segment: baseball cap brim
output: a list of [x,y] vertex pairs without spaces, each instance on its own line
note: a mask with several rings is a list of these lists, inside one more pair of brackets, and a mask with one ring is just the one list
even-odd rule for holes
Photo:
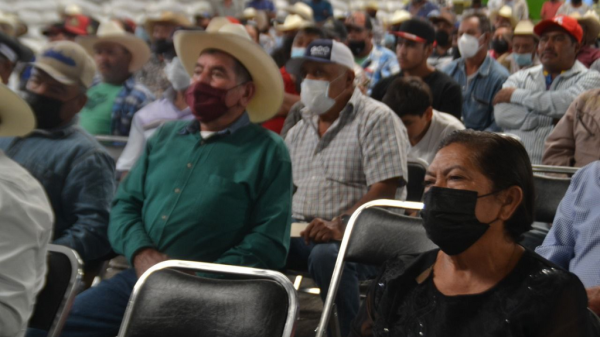
[[[296,74],[296,75],[300,74],[303,65],[307,62],[315,62],[331,64],[335,64],[348,67],[347,66],[333,61],[317,57],[304,56],[306,57],[300,57],[291,59],[286,63],[285,67],[287,72],[292,74]],[[352,70],[354,69],[349,69]]]
[[425,39],[410,33],[404,32],[392,32],[392,34],[405,39],[413,41],[422,43],[426,43],[427,42]]
[[73,85],[78,84],[78,81],[70,79],[63,74],[56,70],[52,67],[46,64],[43,64],[34,62],[29,64],[32,66],[38,69],[43,71],[53,78],[54,79],[59,82],[66,85]]
[[574,35],[561,25],[557,23],[551,19],[547,20],[545,20],[537,24],[534,28],[534,32],[536,35],[541,37],[541,35],[551,27],[555,27],[559,28],[564,31],[568,34],[573,37],[579,42],[581,42],[581,37],[578,37]]

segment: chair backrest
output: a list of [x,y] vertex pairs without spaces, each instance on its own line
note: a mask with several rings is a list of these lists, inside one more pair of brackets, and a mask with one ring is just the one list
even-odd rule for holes
[[319,325],[316,332],[316,337],[322,337],[325,332],[333,310],[332,310],[344,267],[346,261],[378,265],[399,254],[419,254],[437,247],[427,237],[420,218],[409,217],[387,211],[380,208],[387,207],[415,210],[419,210],[423,207],[422,203],[391,200],[376,200],[364,204],[355,211],[348,222],[340,248]]
[[68,247],[50,244],[48,248],[48,266],[47,271],[46,284],[37,297],[33,314],[29,322],[28,327],[48,331],[48,337],[59,336],[67,317],[76,294],[77,287],[80,282],[82,275],[81,267],[82,263],[77,253]]
[[[137,282],[132,295],[118,337],[198,336],[202,335],[214,337],[242,336],[246,337],[279,336],[289,337],[293,334],[298,307],[295,290],[288,278],[277,272],[259,269],[186,261],[169,260],[152,267]],[[202,277],[179,271],[181,269],[234,275],[237,279],[217,279]]]
[[428,166],[426,162],[420,159],[411,159],[407,162],[408,176],[407,190],[407,194],[406,201],[420,202],[423,196],[424,188],[423,182],[425,177]]
[[566,174],[564,175],[571,176],[577,172],[579,168],[577,167],[554,166],[546,165],[532,165],[532,169],[534,174],[539,173]]
[[567,190],[572,179],[568,178],[546,176],[535,174],[534,177],[534,183],[536,196],[535,203],[534,220],[538,222],[551,223],[553,222],[557,209]]

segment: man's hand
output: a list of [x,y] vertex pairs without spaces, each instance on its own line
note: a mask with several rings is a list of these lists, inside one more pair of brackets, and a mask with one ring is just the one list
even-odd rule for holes
[[332,221],[328,221],[318,218],[314,218],[304,231],[299,234],[303,237],[305,242],[307,245],[312,241],[316,243],[326,243],[332,240],[342,240],[344,233],[344,225],[342,222],[340,217],[335,217]]
[[595,287],[586,289],[587,294],[588,298],[588,307],[594,312],[598,315],[600,315],[600,286]]
[[169,259],[167,255],[163,254],[156,250],[152,248],[145,248],[136,253],[133,259],[134,268],[135,268],[137,276],[141,277],[143,273],[156,264],[165,261]]
[[510,103],[511,101],[511,97],[516,88],[504,88],[499,91],[496,95],[493,100],[493,105],[495,105],[501,103]]

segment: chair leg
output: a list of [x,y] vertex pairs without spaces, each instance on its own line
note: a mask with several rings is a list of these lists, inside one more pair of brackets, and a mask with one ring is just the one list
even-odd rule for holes
[[297,291],[301,290],[300,289],[301,284],[303,279],[303,276],[301,275],[297,275],[294,280],[294,289]]
[[334,303],[332,309],[332,314],[330,318],[329,325],[329,331],[331,332],[332,336],[333,337],[341,337],[341,332],[340,328],[338,315],[337,311],[337,307]]

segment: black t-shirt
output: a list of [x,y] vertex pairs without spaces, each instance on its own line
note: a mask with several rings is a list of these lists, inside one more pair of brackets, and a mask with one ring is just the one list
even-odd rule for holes
[[[422,79],[430,88],[433,98],[433,102],[432,106],[435,110],[448,113],[461,120],[462,110],[462,92],[459,84],[446,74],[436,69],[434,72]],[[377,83],[372,90],[371,97],[379,101],[381,101],[393,81],[403,75],[402,71],[401,73],[384,78]]]

